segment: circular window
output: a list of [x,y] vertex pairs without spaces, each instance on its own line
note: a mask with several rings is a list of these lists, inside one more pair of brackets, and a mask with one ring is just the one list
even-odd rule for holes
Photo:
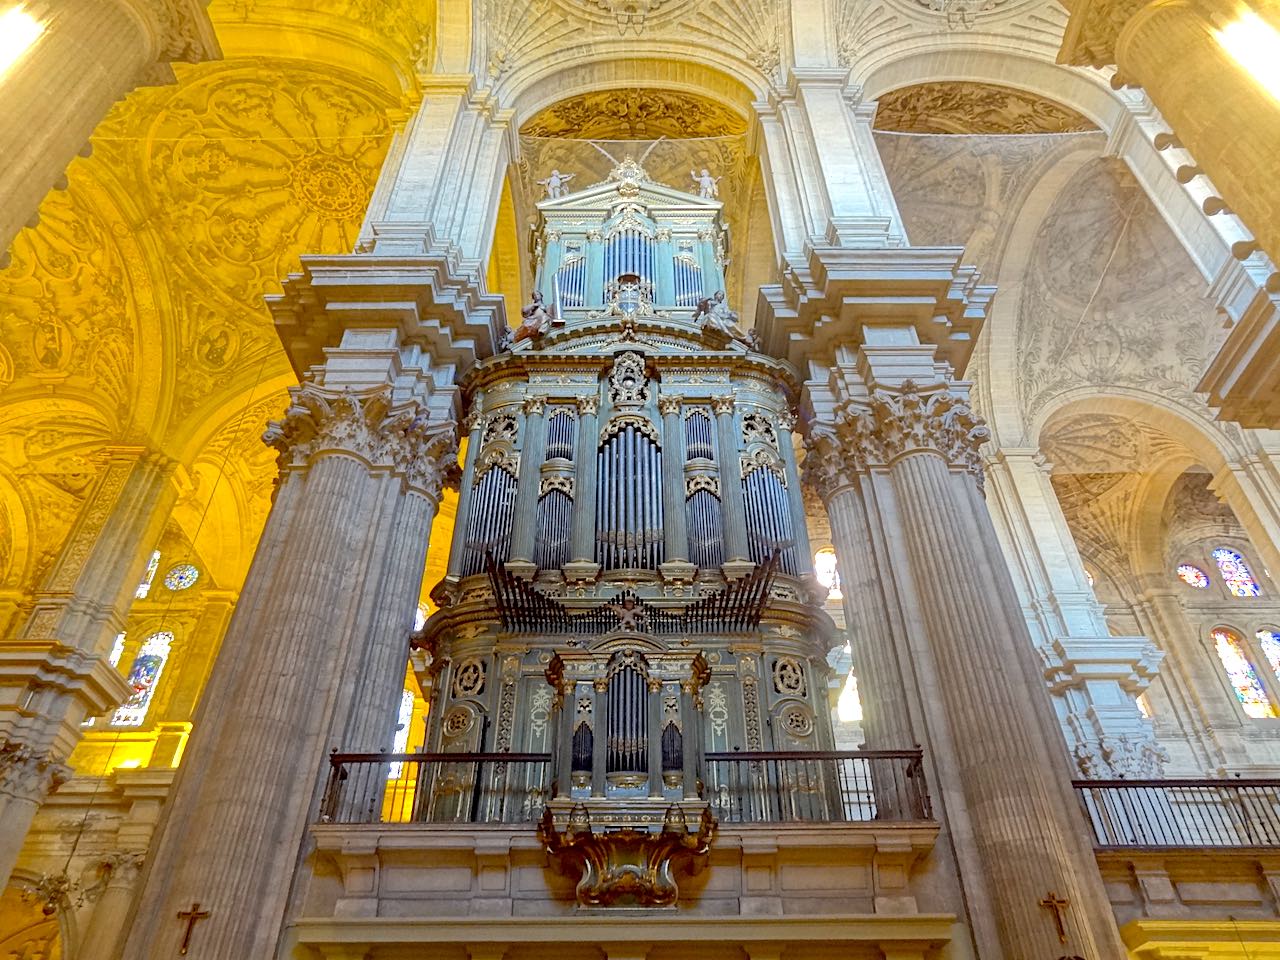
[[1188,585],[1195,588],[1204,589],[1209,586],[1209,579],[1206,573],[1198,567],[1191,564],[1180,564],[1176,569],[1177,577]]
[[197,567],[188,563],[183,563],[175,566],[169,570],[164,579],[163,583],[171,591],[181,591],[192,587],[198,580],[200,573]]

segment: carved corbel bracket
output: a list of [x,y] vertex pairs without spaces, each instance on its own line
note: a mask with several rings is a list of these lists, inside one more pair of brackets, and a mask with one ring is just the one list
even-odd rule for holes
[[717,823],[706,807],[702,812],[696,833],[690,830],[684,814],[676,804],[667,810],[661,829],[655,832],[629,827],[594,830],[586,806],[578,805],[571,810],[563,829],[558,828],[553,811],[548,807],[538,830],[540,839],[553,865],[563,874],[580,876],[575,892],[579,906],[613,906],[667,907],[676,905],[679,894],[677,874],[695,875],[704,870]]

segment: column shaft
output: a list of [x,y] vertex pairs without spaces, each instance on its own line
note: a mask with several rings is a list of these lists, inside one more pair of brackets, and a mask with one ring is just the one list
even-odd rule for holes
[[598,397],[592,395],[578,398],[579,411],[578,434],[574,463],[575,475],[571,552],[574,563],[594,563],[596,530],[595,508],[597,475],[598,425]]
[[734,403],[732,395],[713,398],[717,429],[718,459],[721,488],[726,563],[749,563],[749,554],[745,514],[745,508],[740,475],[741,470],[737,432],[735,428]]
[[679,561],[688,562],[688,538],[685,512],[684,481],[684,441],[681,416],[681,397],[664,397],[660,402],[663,424],[662,477],[663,518],[666,562]]
[[990,883],[997,927],[1008,956],[1049,956],[1061,946],[1037,899],[1050,889],[1067,897],[1072,905],[1065,918],[1072,949],[1085,955],[1120,956],[1122,951],[1096,865],[1070,794],[1060,739],[1051,740],[1040,713],[1049,714],[1041,682],[1033,684],[1030,639],[1003,615],[1002,590],[1012,586],[986,576],[1003,558],[985,556],[994,541],[978,531],[990,518],[973,516],[975,503],[963,486],[974,481],[952,472],[943,456],[930,452],[912,452],[896,459],[889,471],[901,512],[901,534],[916,582],[929,585],[916,597],[934,660],[946,666],[950,680],[940,690],[976,844]]

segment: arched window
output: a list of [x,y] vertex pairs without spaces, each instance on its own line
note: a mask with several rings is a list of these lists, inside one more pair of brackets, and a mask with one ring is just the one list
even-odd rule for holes
[[[397,719],[397,726],[394,736],[391,753],[403,753],[407,752],[411,729],[414,701],[414,693],[406,688],[402,693]],[[398,762],[389,763],[387,779],[397,779],[402,775],[404,763]]]
[[1213,550],[1211,555],[1216,564],[1230,592],[1236,597],[1255,597],[1260,595],[1260,588],[1243,556],[1235,550],[1225,547],[1220,547]]
[[129,698],[113,715],[112,724],[119,726],[140,726],[145,719],[159,679],[169,654],[174,637],[171,632],[157,632],[146,638],[132,664],[127,681],[133,692]]
[[835,550],[829,546],[817,551],[814,556],[814,573],[820,584],[828,589],[828,599],[838,599],[842,597],[840,579]]
[[1259,646],[1276,679],[1280,683],[1280,632],[1267,628],[1256,631],[1256,637]]
[[144,575],[135,592],[135,599],[144,599],[148,596],[158,570],[162,552],[156,549],[152,554],[148,562]]
[[1201,568],[1189,563],[1178,564],[1176,571],[1176,575],[1182,582],[1194,588],[1201,589],[1207,589],[1210,582],[1207,574]]
[[1219,628],[1212,631],[1211,636],[1215,645],[1215,649],[1236,695],[1247,715],[1254,718],[1273,718],[1279,716],[1273,703],[1265,691],[1257,672],[1240,638],[1230,630]]

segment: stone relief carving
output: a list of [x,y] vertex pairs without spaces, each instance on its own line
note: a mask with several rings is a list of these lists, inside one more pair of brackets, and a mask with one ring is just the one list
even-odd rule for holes
[[42,802],[47,795],[55,791],[71,777],[72,771],[70,767],[51,758],[46,754],[38,753],[19,741],[7,739],[0,743],[0,795],[6,795],[31,802]]
[[1096,130],[1096,125],[1074,110],[1033,93],[993,84],[961,81],[919,83],[880,96],[876,113],[876,129],[888,131],[937,134],[1055,134]]

